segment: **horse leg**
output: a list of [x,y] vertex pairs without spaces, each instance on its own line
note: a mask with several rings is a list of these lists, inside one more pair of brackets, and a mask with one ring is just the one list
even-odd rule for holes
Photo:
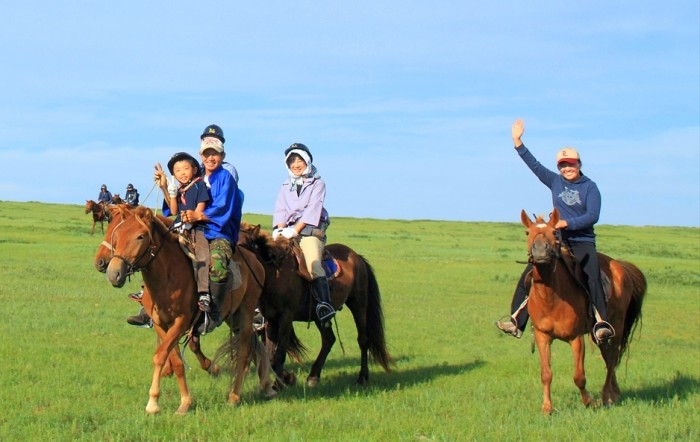
[[200,343],[201,337],[199,336],[192,336],[190,340],[188,345],[193,354],[195,355],[199,363],[201,368],[211,375],[215,377],[219,375],[221,370],[219,365],[215,363],[203,354]]
[[274,399],[278,394],[274,387],[275,386],[275,382],[271,380],[271,376],[272,370],[266,341],[260,339],[257,332],[254,331],[251,336],[251,352],[254,363],[257,369],[261,389],[266,399]]
[[583,336],[579,336],[570,342],[571,347],[574,359],[574,377],[573,379],[575,384],[579,389],[582,401],[583,404],[588,407],[593,401],[592,395],[587,391],[586,386],[585,366],[584,362],[585,358],[585,342]]
[[541,373],[541,380],[543,387],[543,401],[542,410],[545,415],[550,415],[552,411],[551,394],[551,383],[552,379],[551,362],[551,349],[552,337],[549,335],[535,329],[535,339],[537,346],[540,359]]
[[619,330],[620,334],[607,343],[600,346],[601,352],[606,365],[606,380],[601,393],[603,404],[607,406],[613,405],[619,402],[620,398],[620,389],[616,377],[616,371],[619,348],[619,336],[621,336],[621,329]]
[[321,373],[326,360],[329,353],[336,340],[332,327],[324,327],[316,320],[316,325],[320,332],[321,333],[322,343],[321,349],[315,361],[307,378],[307,386],[312,388],[317,386],[320,381]]
[[368,355],[369,351],[369,341],[367,333],[367,321],[366,304],[364,308],[364,312],[359,311],[355,303],[346,302],[352,312],[358,334],[357,337],[357,342],[360,349],[361,359],[360,363],[361,367],[357,381],[357,384],[362,385],[366,385],[369,381]]
[[169,329],[167,333],[156,325],[156,330],[159,336],[161,342],[156,351],[153,358],[154,369],[153,373],[151,386],[149,390],[149,400],[146,407],[147,414],[156,414],[160,412],[160,407],[158,403],[160,392],[160,385],[161,373],[166,362],[170,357],[170,363],[177,378],[181,396],[181,403],[176,413],[181,415],[186,413],[191,406],[192,401],[186,381],[184,368],[184,364],[179,351],[172,351],[177,345],[178,338],[182,333],[182,319],[178,317],[173,327]]
[[271,399],[277,395],[269,378],[270,370],[270,365],[266,350],[264,346],[258,338],[252,327],[253,311],[255,307],[254,305],[249,309],[240,310],[240,324],[239,347],[236,354],[236,370],[234,384],[229,396],[229,404],[237,406],[240,402],[240,395],[244,379],[249,367],[251,360],[255,359],[260,380],[261,387],[264,391],[265,397]]
[[272,320],[268,321],[268,333],[267,337],[274,349],[271,359],[271,367],[276,377],[275,386],[279,389],[283,388],[285,384],[287,384],[286,380],[291,378],[285,371],[284,365],[285,365],[290,336],[293,325],[292,318],[289,314],[285,313],[279,320]]
[[235,370],[233,387],[229,394],[228,403],[235,406],[239,404],[241,400],[240,393],[244,377],[247,372],[250,359],[250,333],[246,330],[241,330],[239,337],[238,347],[236,354]]

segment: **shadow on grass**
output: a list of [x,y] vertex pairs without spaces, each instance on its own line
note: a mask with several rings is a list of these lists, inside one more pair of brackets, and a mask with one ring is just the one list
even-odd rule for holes
[[[363,386],[356,383],[360,369],[359,358],[345,358],[329,360],[324,369],[336,368],[332,375],[326,376],[322,375],[321,383],[313,389],[309,389],[304,384],[312,363],[302,365],[294,364],[287,365],[287,369],[293,371],[298,377],[297,384],[280,391],[279,399],[291,400],[338,397],[349,393],[368,396],[427,383],[440,377],[460,375],[482,367],[486,362],[478,360],[458,364],[442,363],[437,365],[417,367],[405,369],[394,367],[390,373],[385,372],[378,364],[370,364],[369,384]],[[396,365],[409,361],[410,357],[405,356],[394,358]]]
[[700,382],[697,378],[676,372],[674,377],[666,382],[652,386],[648,386],[638,389],[622,390],[623,398],[622,402],[638,400],[653,403],[664,402],[672,400],[686,400],[692,395],[697,395],[700,388]]

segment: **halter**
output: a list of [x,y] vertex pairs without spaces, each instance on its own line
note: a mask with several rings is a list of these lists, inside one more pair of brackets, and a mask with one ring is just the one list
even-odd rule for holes
[[[554,252],[553,254],[554,260],[554,264],[552,267],[552,273],[556,272],[557,266],[562,257],[561,251],[562,243],[561,232],[559,229],[555,229],[555,247],[553,248]],[[528,250],[528,263],[535,265],[537,264],[533,260],[531,248],[531,245]],[[542,225],[538,225],[538,227],[542,227]],[[542,234],[541,232],[537,234]]]
[[[152,235],[149,235],[149,246],[143,250],[143,252],[132,262],[120,255],[115,254],[115,250],[111,243],[104,240],[100,243],[111,252],[110,259],[119,259],[125,263],[127,267],[127,271],[126,276],[130,276],[139,271],[146,269],[155,258],[161,249],[163,244],[163,240],[158,244],[153,244]],[[145,256],[150,253],[150,257],[144,265],[138,267],[136,264],[145,257]],[[113,229],[112,234],[111,242],[114,242],[113,237],[115,232],[125,221],[123,218],[118,225]]]

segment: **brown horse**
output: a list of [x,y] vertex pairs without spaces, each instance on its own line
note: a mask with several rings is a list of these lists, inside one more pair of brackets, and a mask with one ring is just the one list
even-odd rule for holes
[[[116,206],[113,210],[114,222],[110,224],[106,236],[95,257],[95,265],[98,270],[105,269],[108,280],[116,287],[122,287],[128,276],[141,269],[146,290],[142,299],[143,305],[153,320],[159,343],[153,358],[154,369],[146,412],[151,415],[159,412],[160,381],[164,367],[168,361],[178,381],[181,399],[177,414],[184,414],[190,409],[192,401],[185,376],[184,365],[178,346],[178,340],[192,330],[199,313],[197,305],[196,286],[191,262],[181,250],[176,234],[170,232],[165,218],[154,216],[150,209],[143,206],[131,209],[124,206]],[[253,332],[252,322],[255,309],[261,293],[261,287],[256,281],[264,280],[264,271],[261,265],[241,265],[240,269],[242,280],[240,287],[236,288],[221,306],[222,314],[232,331],[231,340],[227,345],[234,352],[235,368],[235,378],[228,402],[234,404],[240,403],[240,392],[245,375],[252,358],[257,365],[261,386],[268,398],[276,396],[270,377],[270,365],[264,348]],[[233,256],[250,255],[249,260],[256,264],[255,258],[249,252],[241,251]]]
[[[555,338],[569,343],[572,349],[575,364],[574,383],[579,389],[583,404],[587,406],[593,402],[593,398],[586,388],[584,365],[585,350],[584,335],[591,332],[593,320],[589,314],[588,296],[584,287],[575,276],[573,256],[560,248],[554,227],[559,220],[559,211],[555,208],[547,223],[540,216],[533,222],[524,210],[521,213],[521,219],[527,230],[529,260],[533,264],[532,283],[528,300],[528,309],[534,329],[534,337],[539,353],[541,369],[541,379],[544,389],[542,410],[546,415],[552,412],[551,393],[551,343]],[[616,332],[615,336],[599,347],[607,368],[606,380],[602,390],[602,401],[606,406],[619,402],[620,392],[615,371],[628,346],[634,329],[641,316],[642,304],[647,286],[645,277],[637,267],[630,263],[613,259],[598,252],[603,279],[609,279],[610,287],[606,289],[608,297],[608,318]]]
[[85,210],[85,214],[92,213],[92,221],[91,236],[93,236],[97,222],[100,222],[102,232],[104,233],[104,227],[103,225],[104,221],[109,221],[107,213],[107,206],[104,202],[98,203],[92,200],[86,200]]
[[123,204],[124,202],[124,201],[120,196],[118,193],[116,194],[114,194],[112,199],[111,203],[116,205],[119,204]]
[[[274,242],[267,232],[261,231],[260,226],[252,226],[242,223],[238,246],[252,250],[265,267],[265,282],[260,304],[260,308],[267,322],[266,335],[272,346],[272,368],[280,380],[289,385],[295,382],[295,376],[283,368],[287,354],[298,360],[305,355],[305,349],[294,333],[293,321],[314,322],[321,333],[322,346],[307,378],[307,385],[313,387],[318,384],[325,361],[336,339],[332,327],[323,327],[316,317],[310,298],[310,282],[300,275],[298,262],[290,250],[290,242],[281,238]],[[389,373],[392,361],[385,344],[384,321],[378,285],[372,268],[366,259],[345,245],[332,243],[325,248],[332,254],[340,268],[338,275],[329,281],[331,302],[336,310],[346,304],[353,316],[357,331],[357,341],[361,351],[360,371],[357,383],[366,384],[369,378],[368,353]]]

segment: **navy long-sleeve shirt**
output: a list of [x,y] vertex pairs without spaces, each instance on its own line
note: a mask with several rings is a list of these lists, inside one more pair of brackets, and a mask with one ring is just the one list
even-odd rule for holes
[[558,173],[544,167],[523,144],[516,150],[524,162],[539,179],[544,184],[551,190],[553,206],[559,210],[561,219],[565,220],[568,224],[567,228],[561,231],[563,240],[577,242],[595,242],[594,224],[598,222],[601,208],[601,195],[596,183],[582,174],[580,178],[573,182],[569,182]]

